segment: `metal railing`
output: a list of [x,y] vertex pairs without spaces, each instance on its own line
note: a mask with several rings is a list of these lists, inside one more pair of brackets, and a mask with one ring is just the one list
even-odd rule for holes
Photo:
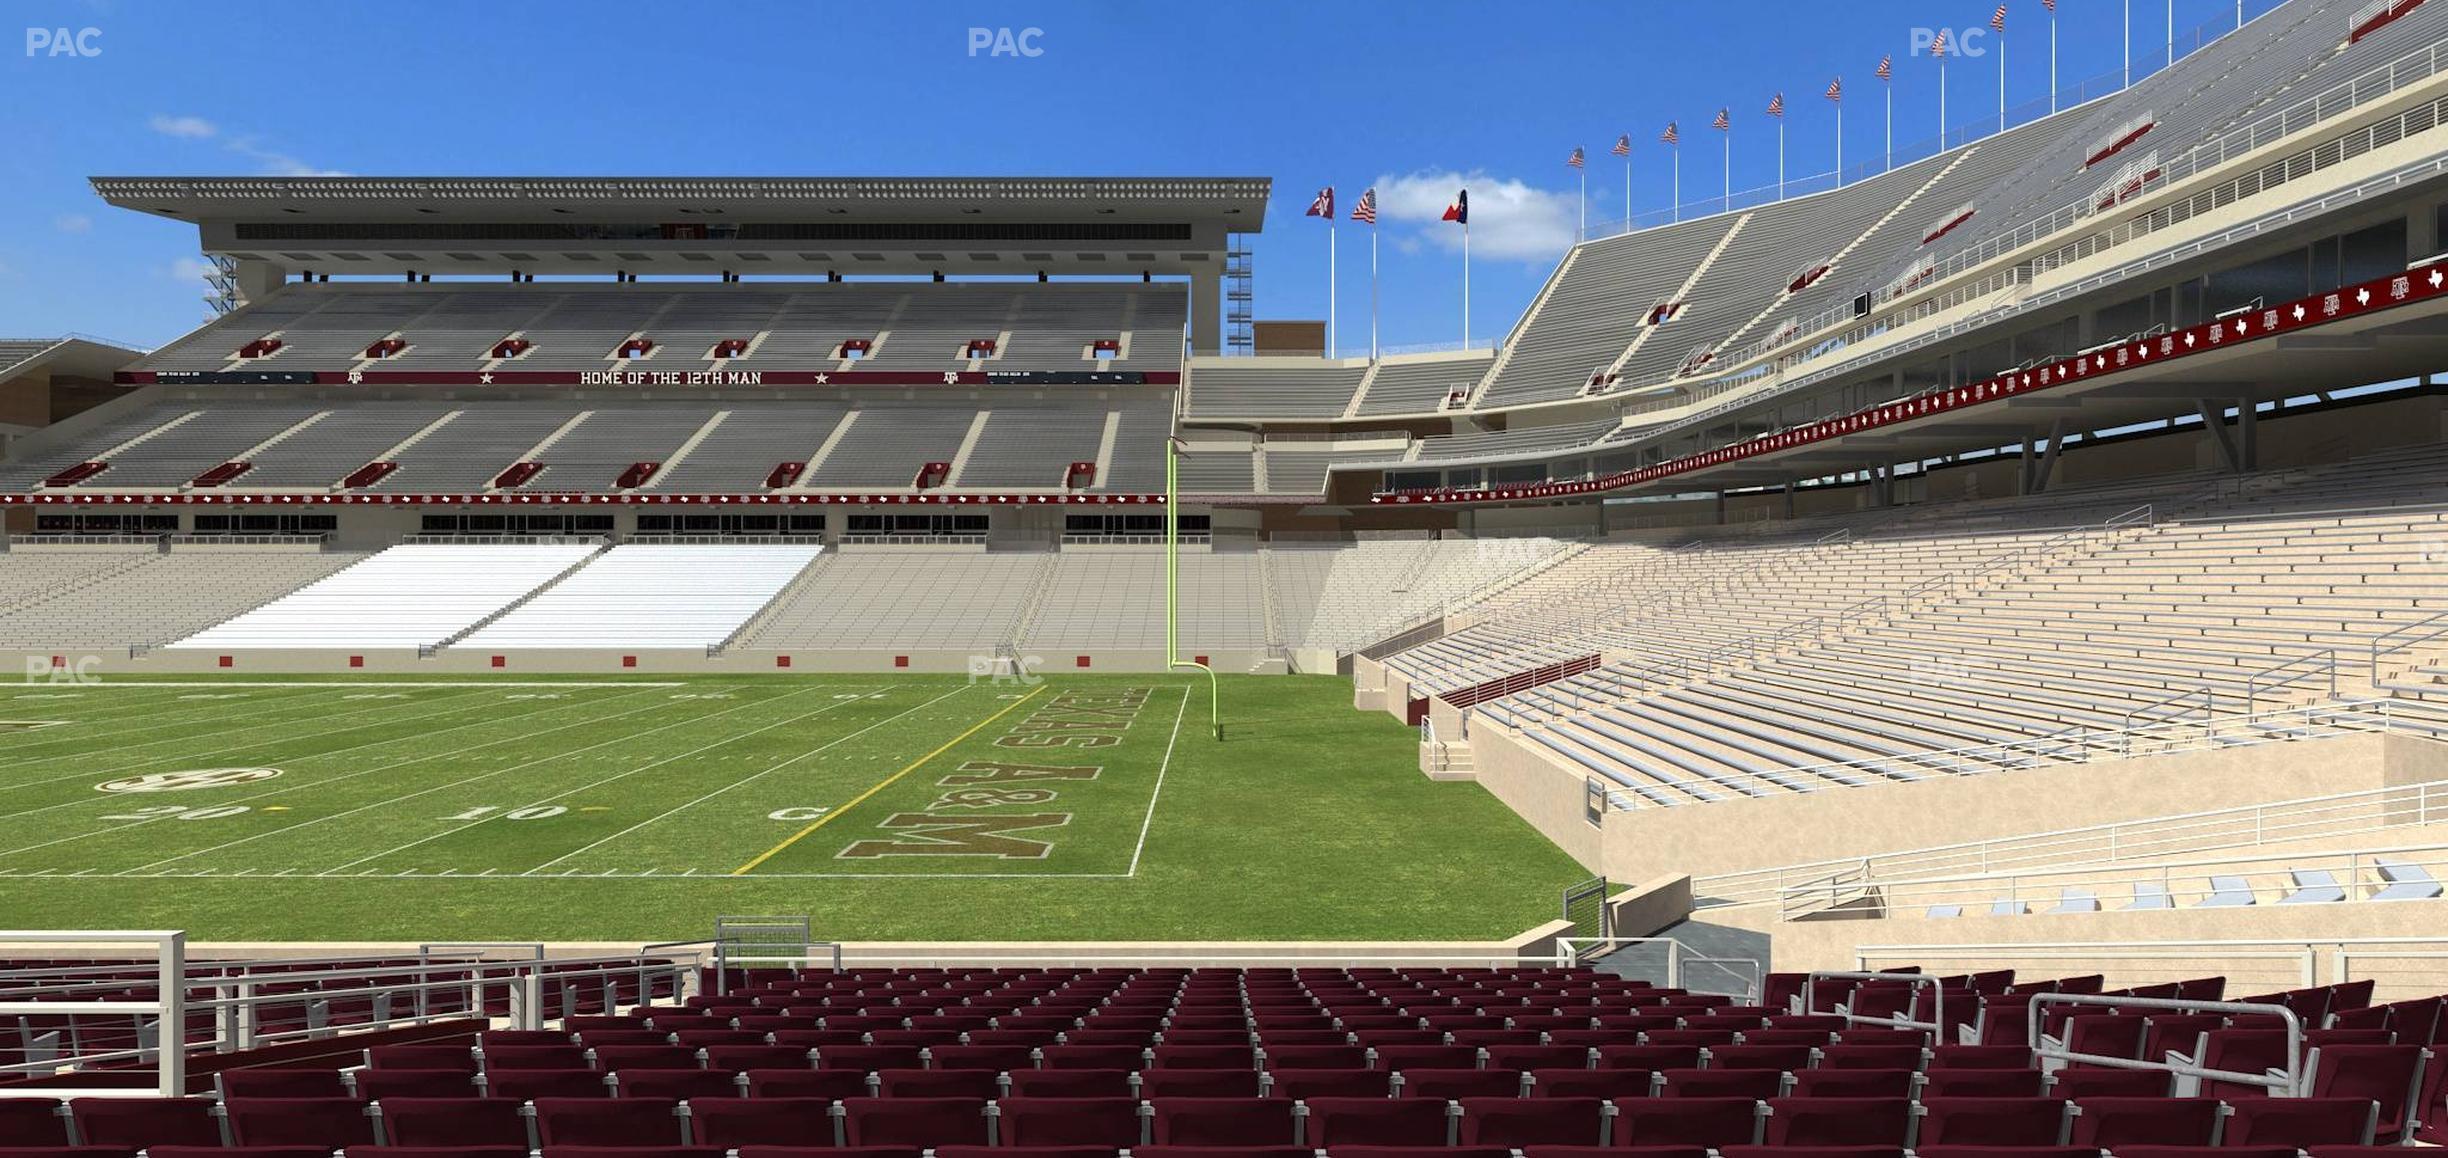
[[[2283,1005],[2253,1002],[2199,1001],[2062,993],[2037,993],[2030,998],[2026,1043],[2037,1057],[2086,1066],[2163,1072],[2180,1079],[2205,1080],[2267,1087],[2276,1096],[2304,1096],[2304,1026],[2298,1014]],[[2045,1007],[2053,1005],[2088,1006],[2110,1009],[2153,1010],[2280,1017],[2286,1032],[2286,1064],[2284,1069],[2266,1072],[2228,1071],[2206,1068],[2192,1062],[2158,1061],[2074,1051],[2044,1038]]]
[[2109,863],[2375,832],[2393,827],[2448,822],[2448,780],[2355,791],[2129,821],[2122,821],[1859,857],[1825,860],[1698,878],[1692,884],[1700,908],[1775,900],[1793,890],[1822,889],[1838,878],[1865,881],[1908,875],[1970,874],[2067,863]]
[[[1622,937],[1611,935],[1599,937],[1565,937],[1556,939],[1555,963],[1560,967],[1578,967],[1638,946],[1662,946],[1664,957],[1658,980],[1663,986],[1695,992],[1732,996],[1747,1002],[1758,999],[1764,978],[1763,963],[1756,958],[1710,956],[1697,953],[1684,941],[1671,937]],[[1730,980],[1737,986],[1731,989],[1703,987],[1709,984],[1724,984]],[[1613,971],[1622,971],[1620,961]]]
[[[1936,1034],[1945,1024],[1945,990],[1939,978],[1927,974],[1865,971],[1815,971],[1808,973],[1802,989],[1804,1016],[1833,1012],[1843,1017],[1848,1025],[1867,1025],[1901,1029],[1920,1029]],[[1915,991],[1915,1000],[1893,1016],[1855,1014],[1849,1004],[1834,1011],[1821,1011],[1815,1007],[1820,980],[1858,981],[1903,984]],[[1926,1022],[1917,1020],[1911,1016],[1917,1000],[1917,993],[1923,987],[1932,991],[1932,1019]]]
[[[2066,912],[2106,911],[2100,889],[2111,887],[2158,886],[2151,897],[2158,908],[2187,908],[2218,897],[2236,897],[2234,905],[2268,891],[2337,888],[2341,896],[2296,903],[2356,903],[2374,900],[2377,893],[2399,883],[2389,872],[2400,867],[2420,869],[2438,883],[2448,871],[2448,844],[2430,843],[2339,851],[2283,853],[2189,859],[2123,868],[2042,867],[2020,872],[1918,877],[1895,879],[1863,872],[1836,874],[1828,884],[1798,883],[1779,890],[1780,921],[1798,920],[1867,900],[1870,905],[1847,913],[1885,918],[1952,905],[1967,913],[2003,904],[2016,914],[2044,903],[2089,902],[2092,908],[2062,909]],[[2332,884],[2297,882],[2294,872],[2326,872]],[[2241,892],[2218,878],[2236,877],[2249,887]],[[2266,886],[2254,882],[2255,877],[2274,880]]]
[[[186,1059],[191,1053],[225,1053],[333,1036],[344,1028],[374,1030],[489,1016],[496,994],[515,1028],[536,1029],[549,1019],[659,994],[680,996],[692,985],[702,953],[543,959],[540,943],[428,946],[416,963],[380,965],[358,957],[188,963],[183,932],[0,932],[0,944],[121,944],[150,946],[155,958],[146,983],[125,962],[0,971],[0,1016],[60,1019],[67,1032],[47,1055],[0,1066],[0,1077],[153,1067],[155,1085],[72,1089],[44,1086],[22,1091],[43,1096],[183,1096]],[[95,1016],[130,1019],[94,1049],[78,1044],[75,1018]],[[519,960],[488,959],[481,954],[500,947],[520,950]],[[120,1044],[130,1027],[138,1031],[134,1045]],[[559,1008],[548,1008],[548,995],[558,995]],[[434,951],[471,949],[475,955]]]

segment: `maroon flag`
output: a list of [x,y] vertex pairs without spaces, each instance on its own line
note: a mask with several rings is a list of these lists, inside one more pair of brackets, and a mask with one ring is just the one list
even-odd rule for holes
[[1320,217],[1331,220],[1334,215],[1334,189],[1330,186],[1321,189],[1305,212],[1305,216]]

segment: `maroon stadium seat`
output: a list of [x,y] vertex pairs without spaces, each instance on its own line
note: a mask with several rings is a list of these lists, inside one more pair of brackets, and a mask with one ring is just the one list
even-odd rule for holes
[[68,1102],[77,1140],[83,1145],[147,1147],[158,1145],[220,1146],[224,1143],[221,1123],[213,1116],[211,1103],[197,1099],[77,1098]]
[[1451,1137],[1447,1103],[1379,1097],[1328,1097],[1307,1099],[1306,1141],[1313,1146],[1445,1146]]
[[1270,1147],[1294,1144],[1296,1137],[1294,1102],[1280,1099],[1236,1098],[1165,1098],[1149,1101],[1152,1115],[1150,1130],[1153,1143],[1162,1146],[1237,1147]]
[[1598,1145],[1606,1141],[1605,1101],[1597,1098],[1565,1098],[1525,1099],[1517,1097],[1461,1098],[1457,1140],[1463,1146]]
[[528,1146],[531,1140],[529,1128],[518,1103],[499,1099],[451,1098],[410,1098],[386,1098],[375,1102],[385,1142],[391,1146],[445,1147]]
[[1138,1101],[1128,1098],[1008,1098],[995,1106],[997,1146],[1135,1146],[1142,1134]]
[[1695,1145],[1717,1148],[1754,1143],[1758,1140],[1760,1100],[1751,1098],[1651,1098],[1616,1103],[1615,1141],[1618,1146]]
[[1911,1103],[1905,1098],[1780,1098],[1769,1101],[1764,1140],[1770,1146],[1904,1146],[1911,1128]]
[[693,1144],[733,1147],[758,1146],[832,1146],[836,1138],[835,1124],[830,1116],[832,1101],[821,1098],[694,1098],[686,1106]]
[[1918,1143],[1989,1146],[2060,1146],[2066,1131],[2066,1101],[2057,1098],[1925,1096],[1916,1108],[1920,1118],[1915,1136]]

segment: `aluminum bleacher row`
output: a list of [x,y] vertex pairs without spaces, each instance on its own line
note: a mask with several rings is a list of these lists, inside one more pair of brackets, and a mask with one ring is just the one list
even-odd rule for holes
[[1903,971],[1861,979],[1773,973],[1759,1005],[1585,970],[1376,968],[739,971],[726,993],[563,1020],[561,1027],[365,1049],[362,1063],[224,1068],[210,1097],[49,1099],[29,1086],[0,1101],[6,1154],[185,1155],[181,1147],[273,1158],[275,1146],[391,1156],[648,1155],[1013,1155],[1017,1158],[1291,1158],[1296,1155],[1570,1158],[1875,1158],[2179,1158],[2183,1156],[2362,1158],[2441,1138],[2440,997],[2375,1004],[2370,981],[2226,1000],[2223,977],[2104,992],[2099,976],[2018,982],[2012,971],[1936,978]]
[[[506,489],[542,493],[755,493],[794,488],[910,489],[930,461],[952,464],[942,486],[1002,490],[1148,493],[1163,489],[1163,439],[1171,414],[1163,397],[1031,398],[1026,405],[931,404],[880,398],[799,402],[433,402],[334,398],[312,402],[166,401],[102,424],[66,444],[0,468],[0,490],[32,490],[81,462],[107,464],[87,477],[53,488],[95,493],[195,489],[453,493]],[[197,481],[224,463],[245,463],[247,469],[223,482]],[[1072,479],[1074,462],[1096,463],[1092,479]],[[348,487],[357,472],[378,462],[392,465]],[[505,473],[525,462],[540,468],[519,479]]]
[[[687,285],[360,286],[292,284],[189,335],[137,363],[139,371],[265,369],[426,371],[655,369],[664,371],[830,367],[930,371],[965,369],[1179,371],[1187,312],[1186,290],[1173,284],[823,283]],[[870,344],[865,358],[845,358],[842,343],[855,339]],[[406,343],[395,352],[369,357],[369,349],[390,338]],[[268,339],[278,347],[255,357],[241,357],[241,349]],[[623,346],[639,337],[651,344],[637,357],[623,357]],[[994,341],[993,355],[972,359],[968,344]],[[716,357],[721,343],[746,343],[736,356]],[[1097,357],[1093,347],[1102,340],[1118,344],[1111,357]],[[527,343],[512,356],[497,347],[512,341]]]

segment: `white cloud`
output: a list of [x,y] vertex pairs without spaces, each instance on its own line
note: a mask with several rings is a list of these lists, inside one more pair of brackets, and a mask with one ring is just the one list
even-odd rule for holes
[[259,173],[270,176],[346,176],[345,172],[318,167],[286,153],[263,147],[255,135],[235,133],[225,134],[219,125],[202,117],[156,114],[149,121],[150,128],[158,134],[185,140],[218,140],[227,151],[254,162]]
[[1458,190],[1469,190],[1473,255],[1504,261],[1545,262],[1559,257],[1574,241],[1578,209],[1573,192],[1538,189],[1518,180],[1494,178],[1482,170],[1465,172],[1427,171],[1381,176],[1377,182],[1381,212],[1387,220],[1417,227],[1411,235],[1445,250],[1459,251],[1462,239],[1460,228],[1440,220]]
[[92,220],[89,216],[81,214],[64,214],[55,218],[54,225],[59,232],[71,234],[82,234],[90,231]]
[[253,137],[234,137],[226,142],[228,150],[256,161],[264,175],[296,177],[305,176],[347,176],[346,172],[316,167],[289,155],[259,147]]
[[164,271],[166,275],[176,280],[189,281],[201,280],[217,272],[217,268],[210,262],[200,257],[183,257],[172,262]]
[[208,139],[217,135],[218,129],[213,123],[200,117],[157,114],[150,119],[149,125],[153,131],[168,136],[187,139]]

